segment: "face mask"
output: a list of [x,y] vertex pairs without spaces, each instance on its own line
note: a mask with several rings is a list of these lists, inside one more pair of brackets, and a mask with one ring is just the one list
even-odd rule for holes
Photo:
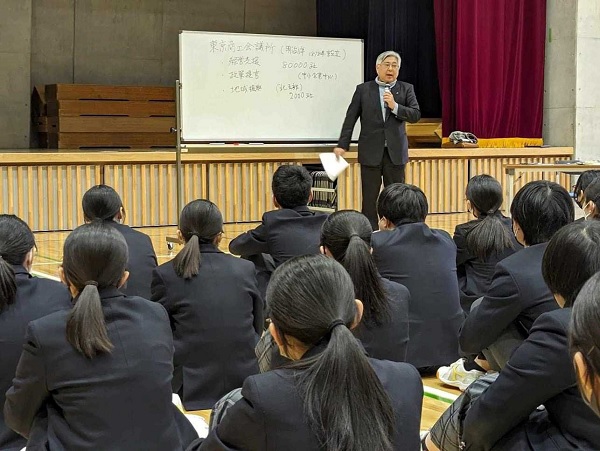
[[588,213],[587,211],[586,213],[586,209],[591,203],[591,201],[589,201],[583,206],[584,218],[586,221],[590,217],[593,211]]
[[600,403],[599,394],[593,390],[591,393],[591,399],[587,399],[584,389],[581,382],[577,376],[577,384],[582,398],[584,402],[596,415],[600,417]]

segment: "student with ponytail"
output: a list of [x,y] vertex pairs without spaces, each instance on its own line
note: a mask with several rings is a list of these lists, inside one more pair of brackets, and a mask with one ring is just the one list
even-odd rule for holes
[[454,240],[457,247],[457,270],[459,285],[461,292],[461,305],[467,314],[473,302],[485,294],[491,282],[496,263],[511,255],[522,247],[514,238],[511,219],[504,216],[500,210],[503,201],[502,188],[499,182],[491,176],[483,174],[472,177],[467,184],[466,191],[467,207],[476,219],[455,227]]
[[142,298],[125,296],[118,290],[127,280],[127,245],[123,236],[112,227],[102,222],[96,221],[79,227],[69,235],[64,244],[61,277],[73,297],[74,309],[54,313],[30,323],[13,384],[7,393],[4,411],[7,425],[28,439],[27,449],[62,450],[93,449],[128,450],[182,450],[196,437],[191,427],[171,402],[171,387],[173,343],[167,314],[162,307]]
[[347,271],[335,260],[321,256],[303,256],[294,258],[283,264],[274,272],[267,293],[267,302],[271,312],[270,330],[282,354],[294,361],[286,367],[250,377],[244,382],[241,400],[232,406],[223,420],[204,441],[190,449],[213,450],[360,451],[419,450],[419,434],[423,389],[418,372],[409,364],[369,359],[351,331],[360,321],[363,309],[362,303],[355,299],[353,283]]
[[111,187],[106,185],[96,185],[89,189],[82,198],[82,205],[85,221],[101,220],[113,227],[121,233],[127,243],[129,254],[127,268],[130,274],[126,284],[120,288],[122,292],[130,296],[139,296],[149,300],[151,294],[150,289],[150,284],[152,272],[157,265],[157,260],[151,240],[147,235],[124,224],[126,214],[120,195]]
[[20,449],[26,446],[26,440],[21,436],[10,429],[5,423],[2,411],[5,400],[5,393],[11,386],[22,350],[28,323],[54,312],[71,309],[71,295],[61,283],[50,280],[34,277],[30,274],[36,246],[34,236],[27,224],[16,216],[2,214],[0,218],[0,449],[5,450]]
[[330,215],[323,225],[321,235],[321,253],[340,262],[348,272],[354,284],[356,298],[362,301],[364,308],[363,318],[359,326],[354,329],[355,334],[361,341],[371,358],[402,362],[406,360],[406,356],[409,336],[408,315],[410,294],[407,288],[398,283],[382,278],[379,274],[371,253],[371,242],[372,230],[369,220],[361,213],[351,210],[341,210]]
[[218,207],[210,201],[199,199],[188,203],[181,212],[178,235],[185,245],[173,260],[160,266],[152,274],[152,300],[163,304],[169,315],[175,343],[173,391],[179,394],[186,410],[197,410],[210,409],[224,395],[235,388],[239,388],[246,377],[258,372],[258,364],[254,348],[263,329],[263,302],[258,290],[254,264],[224,253],[217,249],[222,237],[223,219]]

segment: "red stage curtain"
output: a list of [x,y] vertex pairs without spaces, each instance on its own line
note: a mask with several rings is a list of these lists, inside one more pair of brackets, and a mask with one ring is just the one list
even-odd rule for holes
[[546,0],[434,0],[437,60],[442,102],[443,134],[447,137],[454,130],[473,132],[481,141],[479,145],[493,147],[518,147],[541,144],[543,117],[544,56],[546,17]]

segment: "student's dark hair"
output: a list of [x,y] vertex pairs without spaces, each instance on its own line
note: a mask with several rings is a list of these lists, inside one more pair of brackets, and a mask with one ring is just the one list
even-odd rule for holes
[[395,183],[387,186],[380,194],[377,201],[377,212],[380,217],[384,217],[397,226],[410,223],[424,222],[428,213],[428,204],[426,196],[421,189],[416,186],[408,184]]
[[595,273],[600,271],[600,221],[582,221],[569,224],[562,228],[552,237],[545,251],[542,264],[542,275],[551,292],[562,296],[565,300],[565,307],[573,306],[574,301],[585,282]]
[[585,192],[585,190],[591,182],[600,177],[600,170],[589,170],[582,173],[579,177],[573,189],[574,193],[575,199],[580,208],[583,206],[578,199],[577,199],[580,193]]
[[17,288],[15,275],[12,265],[22,265],[28,252],[35,247],[35,241],[33,233],[27,224],[15,215],[1,214],[0,217],[0,312],[7,306],[15,302]]
[[598,381],[600,374],[600,330],[598,326],[600,322],[600,273],[596,273],[583,286],[574,304],[569,329],[569,338],[571,353],[581,352],[582,356],[587,368],[586,375],[587,383],[593,387],[591,406],[596,409],[596,414],[600,415],[600,385]]
[[493,254],[499,254],[505,250],[513,247],[512,238],[509,231],[502,222],[503,217],[500,211],[503,201],[502,188],[499,182],[489,175],[483,174],[472,177],[467,184],[465,195],[477,213],[479,221],[475,222],[466,235],[466,243],[468,251],[484,260]]
[[222,232],[223,226],[223,220],[222,215],[217,206],[211,201],[202,199],[198,199],[187,204],[183,209],[180,216],[179,225],[179,229],[185,241],[184,247],[175,257],[172,261],[176,273],[180,278],[189,279],[198,274],[201,263],[201,255],[200,244],[213,244],[217,236]]
[[556,183],[548,181],[532,181],[523,186],[516,194],[510,208],[512,218],[523,231],[525,243],[529,246],[546,242],[562,227],[574,221],[574,209],[571,197],[563,187]]
[[371,245],[372,227],[365,215],[353,210],[340,210],[330,215],[323,224],[321,232],[321,245],[328,249],[336,260],[341,263],[350,275],[354,285],[356,298],[360,299],[364,305],[363,323],[367,325],[381,324],[390,317],[390,307],[378,271],[371,253]]
[[124,274],[128,259],[128,249],[124,237],[115,229],[102,221],[96,220],[75,229],[67,238],[64,244],[62,266],[66,281],[79,291],[67,322],[66,333],[67,339],[76,350],[88,358],[93,358],[98,354],[111,352],[113,346],[108,336],[100,297],[99,290],[110,287],[117,287]]
[[293,165],[282,165],[275,171],[272,181],[272,188],[273,194],[278,204],[283,208],[293,208],[307,205],[310,198],[312,186],[312,178],[309,172],[303,166]]
[[109,185],[96,185],[87,190],[82,199],[82,207],[85,221],[90,222],[97,219],[102,220],[112,220],[119,212],[123,205],[122,201],[118,193]]
[[[349,328],[357,318],[353,283],[347,271],[334,259],[313,255],[293,258],[280,266],[274,273],[267,290],[267,300],[271,313],[272,322],[280,337],[293,337],[308,346],[323,345],[324,349],[314,356],[304,358],[291,364],[291,368],[302,370],[296,380],[303,399],[308,422],[320,441],[323,448],[329,451],[391,450],[394,430],[394,414],[390,400],[361,347]],[[287,350],[287,344],[284,340],[283,347]]]
[[588,202],[594,202],[595,207],[593,212],[591,212],[591,216],[594,218],[600,217],[600,177],[591,181],[584,191],[584,205]]

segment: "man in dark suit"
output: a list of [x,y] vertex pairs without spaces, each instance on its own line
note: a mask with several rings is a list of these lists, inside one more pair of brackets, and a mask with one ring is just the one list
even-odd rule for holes
[[242,234],[230,242],[229,249],[232,254],[239,255],[253,262],[256,266],[259,288],[263,297],[271,274],[274,269],[292,257],[310,254],[319,254],[320,238],[321,227],[328,215],[311,211],[307,206],[312,198],[312,178],[304,167],[293,165],[283,165],[278,168],[274,174],[272,183],[273,201],[277,209],[265,213],[262,218],[262,224],[256,228]]
[[377,202],[377,209],[381,218],[380,225],[381,231],[373,233],[372,242],[373,256],[381,276],[403,285],[410,290],[409,313],[409,336],[407,361],[419,369],[422,374],[433,374],[439,366],[455,361],[458,356],[458,332],[464,317],[459,301],[459,291],[456,273],[456,246],[448,233],[441,230],[430,229],[425,223],[428,207],[427,200],[423,192],[417,186],[401,184],[392,184],[383,190]]
[[363,197],[362,211],[369,219],[374,229],[377,230],[376,200],[380,190],[382,177],[385,186],[394,183],[405,183],[405,166],[408,161],[408,144],[405,122],[415,123],[422,117],[412,84],[397,80],[402,59],[397,52],[387,51],[379,55],[376,61],[377,78],[357,86],[345,118],[338,143],[334,151],[337,156],[341,156],[348,150],[353,130],[357,119],[361,119],[361,129],[358,145],[358,159],[361,166],[362,193]]

